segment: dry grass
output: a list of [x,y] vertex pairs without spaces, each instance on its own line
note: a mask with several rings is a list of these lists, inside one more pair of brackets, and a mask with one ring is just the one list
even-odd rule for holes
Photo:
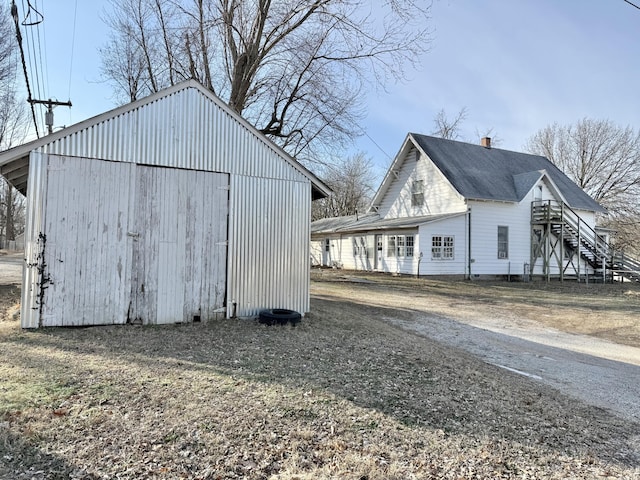
[[[640,426],[627,424],[603,411],[580,404],[555,392],[480,362],[463,353],[391,327],[377,318],[402,312],[326,296],[312,300],[313,312],[297,327],[268,327],[252,321],[222,321],[217,323],[156,327],[106,327],[22,332],[15,321],[0,322],[0,478],[13,479],[290,479],[333,478],[356,479],[458,478],[639,478],[640,454],[637,436]],[[379,302],[386,287],[380,285]]]
[[[428,278],[415,279],[409,276],[396,277],[384,274],[323,269],[314,271],[312,277],[323,288],[315,290],[328,293],[331,297],[345,299],[366,298],[368,304],[379,306],[392,306],[399,309],[410,309],[416,304],[423,306],[427,305],[430,312],[441,315],[474,320],[490,317],[509,322],[532,321],[570,333],[585,334],[609,340],[619,344],[640,347],[640,284],[634,283],[614,284],[588,284],[572,282],[495,282],[441,281]],[[366,283],[350,282],[363,279]]]

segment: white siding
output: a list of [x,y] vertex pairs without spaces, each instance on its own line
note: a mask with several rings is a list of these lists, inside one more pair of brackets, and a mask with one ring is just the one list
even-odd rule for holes
[[151,165],[210,171],[298,181],[308,181],[304,174],[266,139],[259,137],[247,123],[238,119],[228,111],[227,107],[194,87],[187,87],[149,102],[143,101],[136,107],[125,106],[123,112],[114,116],[108,112],[96,118],[96,122],[41,147],[40,151],[46,153]]
[[[417,228],[412,230],[374,231],[350,234],[330,235],[330,253],[329,257],[336,266],[347,270],[366,271],[380,271],[392,273],[414,274],[417,270],[419,239],[417,235]],[[389,235],[414,235],[414,255],[410,257],[387,256],[388,239]],[[382,255],[379,259],[376,243],[376,235],[382,235],[383,245]]]
[[[131,320],[147,324],[191,321],[196,314],[203,320],[215,318],[217,310],[224,307],[226,276],[226,250],[228,190],[228,175],[215,173],[141,166],[132,164],[71,157],[33,155],[31,169],[46,172],[46,180],[40,183],[44,216],[28,230],[30,267],[26,271],[28,290],[26,306],[31,309],[24,318],[22,327],[121,324]],[[32,216],[38,211],[32,207],[28,210]]]
[[[426,224],[420,227],[420,244],[419,248],[423,255],[420,265],[420,275],[466,275],[468,263],[467,240],[467,215],[461,215],[456,217]],[[453,259],[436,259],[432,258],[432,236],[453,237],[454,241],[454,255]]]
[[38,263],[41,252],[40,234],[43,228],[47,177],[47,159],[41,155],[31,153],[29,167],[29,179],[27,193],[27,204],[25,224],[25,264],[23,270],[21,313],[21,324],[23,328],[38,328],[40,320],[39,298],[40,292],[40,277],[38,271]]
[[[505,275],[509,274],[519,275],[523,274],[524,264],[530,262],[530,240],[531,236],[530,215],[530,201],[526,200],[520,203],[507,203],[470,201],[471,215],[471,276],[480,275]],[[498,248],[497,244],[498,226],[508,226],[508,258],[498,260]]]
[[[520,275],[524,274],[525,264],[531,264],[531,243],[532,239],[531,220],[531,203],[536,197],[537,184],[525,197],[520,203],[470,201],[472,242],[471,251],[471,275]],[[497,243],[498,226],[508,226],[509,246],[508,259],[498,259]],[[542,200],[558,200],[542,180],[539,185],[542,185]],[[593,212],[576,211],[590,225],[595,225],[595,216]],[[556,275],[560,273],[556,260],[552,259],[550,265],[550,275]],[[542,259],[537,259],[533,274],[542,274]],[[581,271],[586,268],[585,262],[581,262]]]
[[323,255],[325,242],[324,238],[319,240],[315,239],[311,240],[310,247],[310,260],[312,266],[323,266]]
[[[388,218],[409,217],[435,214],[461,212],[465,211],[466,207],[464,199],[460,196],[428,157],[419,154],[416,148],[411,148],[402,162],[396,177],[392,182],[380,204],[378,211],[382,218]],[[412,207],[412,184],[413,180],[424,180],[424,205],[420,207]]]
[[[224,306],[227,315],[254,316],[262,308],[289,308],[307,313],[309,306],[309,257],[311,182],[312,175],[201,87],[187,83],[187,87],[176,87],[86,121],[72,128],[52,134],[50,142],[31,151],[26,250],[28,263],[37,265],[40,249],[39,234],[53,228],[51,252],[59,254],[56,268],[49,266],[58,286],[50,287],[43,314],[54,322],[88,323],[117,323],[138,318],[144,322],[189,321],[197,314],[203,319],[215,317]],[[42,279],[35,266],[26,268],[23,281],[23,323],[34,329],[40,324],[39,287]],[[47,155],[97,166],[53,178],[47,202]],[[55,222],[66,214],[68,201],[77,206],[68,208],[76,223],[68,228],[72,235],[63,241],[58,238],[64,229]],[[83,246],[75,253],[68,248],[62,253],[71,260],[67,263],[56,248],[70,241]],[[197,225],[213,208],[220,216],[214,223]],[[218,194],[222,195],[233,212],[218,209]],[[224,186],[208,184],[208,175],[224,178]],[[222,238],[206,226],[215,224],[226,235]],[[126,255],[120,253],[122,241],[129,241]],[[44,212],[51,215],[51,222],[45,227]],[[146,222],[144,232],[132,227]],[[100,224],[106,229],[104,237],[98,229]],[[116,284],[124,277],[130,284]],[[120,270],[129,268],[129,278]],[[60,316],[61,308],[72,310]],[[100,254],[92,260],[88,252]],[[82,205],[101,206],[91,210]],[[128,188],[130,195],[121,194]]]
[[236,305],[236,315],[244,317],[256,315],[262,308],[287,308],[304,313],[309,311],[309,280],[310,264],[309,259],[311,196],[311,186],[309,182],[296,182],[232,175],[229,232],[229,253],[228,314],[232,313],[232,304]]

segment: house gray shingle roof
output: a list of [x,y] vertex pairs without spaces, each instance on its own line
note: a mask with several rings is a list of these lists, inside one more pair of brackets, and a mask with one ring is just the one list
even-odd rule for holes
[[544,170],[559,189],[569,205],[574,208],[600,212],[606,211],[545,157],[541,156],[505,150],[418,134],[410,134],[417,144],[429,157],[459,193],[466,198],[471,199],[519,202],[533,186]]

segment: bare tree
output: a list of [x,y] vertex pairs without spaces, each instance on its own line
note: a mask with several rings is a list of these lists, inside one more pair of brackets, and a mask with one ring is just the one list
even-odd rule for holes
[[363,153],[359,153],[333,166],[325,166],[326,175],[324,181],[332,188],[333,192],[329,197],[313,202],[312,209],[312,220],[323,218],[351,215],[364,212],[368,206],[373,192],[372,181],[373,183],[372,163]]
[[463,107],[452,119],[448,117],[444,109],[441,109],[436,115],[434,119],[434,130],[432,130],[431,134],[437,137],[453,140],[458,140],[461,135],[461,124],[467,119],[468,113],[467,108]]
[[[5,6],[0,6],[0,103],[2,107],[0,111],[0,150],[4,150],[22,142],[26,136],[28,129],[29,119],[26,102],[18,100],[16,81],[17,63],[15,33],[11,18]],[[24,226],[24,197],[1,177],[0,182],[0,235],[4,236],[6,240],[15,240],[16,235],[22,233]]]
[[608,120],[597,120],[585,118],[572,125],[561,126],[556,123],[539,131],[528,140],[527,151],[545,156],[597,201],[608,209],[610,216],[602,222],[619,231],[616,239],[620,247],[637,245],[640,238],[640,152],[640,131],[635,131],[630,127],[621,127]]
[[[436,115],[434,119],[434,128],[431,134],[437,137],[453,140],[460,140],[462,136],[462,124],[467,120],[468,114],[467,108],[463,107],[453,118],[449,118],[445,110],[441,109]],[[475,139],[466,141],[470,143],[479,143],[483,137],[490,137],[492,146],[498,146],[502,143],[502,139],[498,137],[492,127],[484,130],[482,134],[478,128],[475,129]]]
[[103,76],[131,98],[137,98],[184,78],[196,78],[262,131],[296,156],[312,147],[335,148],[360,133],[362,86],[370,82],[383,87],[389,80],[403,78],[406,65],[412,65],[429,44],[427,25],[429,6],[415,0],[279,0],[112,0],[107,22],[112,31],[111,47],[100,50],[104,66],[109,67],[124,59],[115,52],[130,52],[143,67],[130,76],[126,69],[103,68]]

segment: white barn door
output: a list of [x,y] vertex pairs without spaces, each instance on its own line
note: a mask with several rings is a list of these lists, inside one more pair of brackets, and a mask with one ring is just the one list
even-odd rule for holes
[[228,174],[144,166],[136,166],[135,199],[132,204],[132,226],[129,235],[132,239],[133,247],[131,275],[131,295],[128,321],[146,324],[186,322],[210,319],[224,316],[226,285],[226,252],[228,205]]
[[50,155],[47,166],[44,221],[38,236],[38,254],[30,268],[34,271],[33,302],[38,311],[32,326],[70,326],[120,324],[128,322],[157,323],[189,322],[223,317],[226,300],[226,267],[229,179],[227,174],[136,165],[129,163]]
[[48,161],[45,199],[46,213],[38,241],[40,253],[37,267],[42,273],[38,275],[40,302],[40,322],[42,326],[72,326],[125,323],[130,289],[128,269],[128,254],[129,242],[127,235],[131,174],[135,165],[130,164],[51,155]]

